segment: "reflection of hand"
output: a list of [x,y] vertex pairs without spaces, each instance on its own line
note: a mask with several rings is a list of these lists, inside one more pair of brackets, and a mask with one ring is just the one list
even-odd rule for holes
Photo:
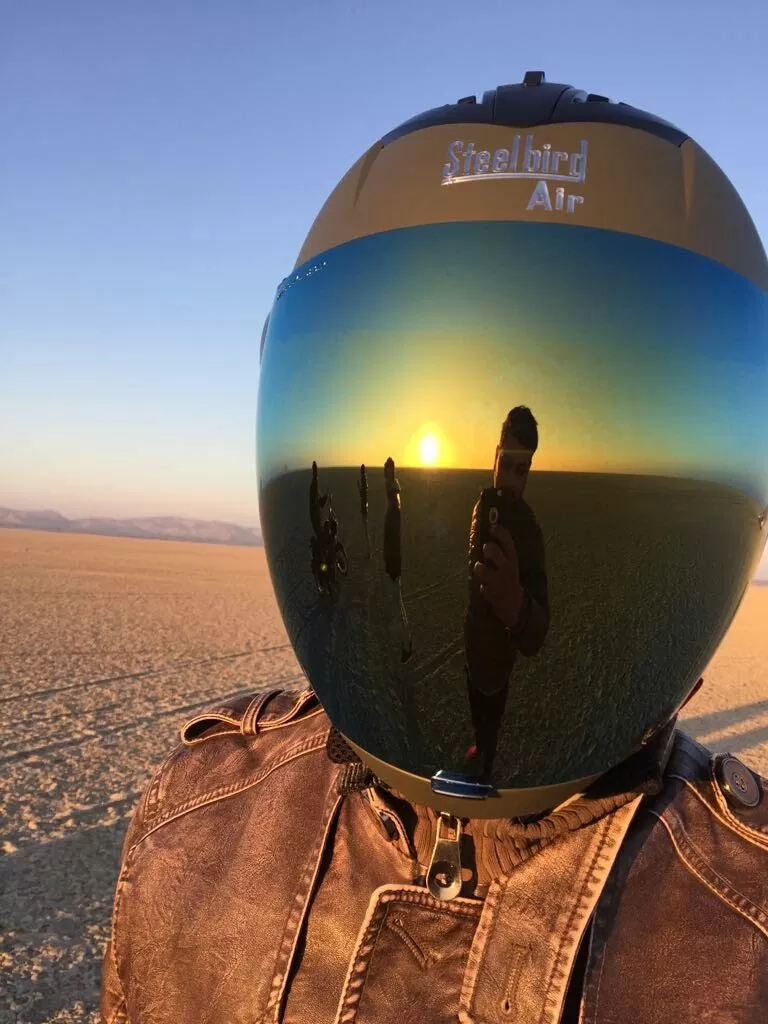
[[520,583],[518,558],[513,538],[507,529],[495,524],[491,529],[492,541],[483,545],[483,557],[489,564],[477,561],[473,568],[474,577],[480,581],[480,592],[504,624],[510,627],[516,626],[520,617],[525,596],[525,592]]

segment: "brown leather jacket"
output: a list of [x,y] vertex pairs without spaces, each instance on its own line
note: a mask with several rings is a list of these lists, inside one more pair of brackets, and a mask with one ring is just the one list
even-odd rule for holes
[[158,768],[129,825],[115,900],[112,937],[103,963],[102,1021],[142,1024],[437,1024],[552,1024],[565,1019],[588,1024],[753,1024],[768,1020],[768,798],[750,808],[761,782],[734,761],[722,762],[670,726],[671,749],[656,796],[610,789],[577,799],[538,823],[469,821],[471,874],[461,895],[447,903],[434,899],[422,884],[435,834],[435,813],[409,805],[376,785],[352,792],[338,782],[352,771],[329,757],[330,724],[311,691],[290,695],[273,691],[214,709],[184,726],[183,744]]

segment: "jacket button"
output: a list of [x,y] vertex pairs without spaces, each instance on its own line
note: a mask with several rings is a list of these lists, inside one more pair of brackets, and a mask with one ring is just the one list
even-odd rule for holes
[[759,781],[751,771],[737,759],[729,754],[718,759],[716,763],[716,776],[721,789],[729,802],[735,806],[754,808],[760,804],[762,797],[762,791]]

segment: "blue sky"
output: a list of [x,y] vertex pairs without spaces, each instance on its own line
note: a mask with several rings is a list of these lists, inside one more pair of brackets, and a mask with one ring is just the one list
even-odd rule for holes
[[768,12],[761,0],[745,0],[735,17],[719,2],[548,4],[487,2],[477,9],[466,3],[265,2],[145,0],[120,5],[99,0],[42,0],[3,6],[0,45],[0,503],[20,507],[54,507],[67,514],[180,514],[257,523],[254,436],[259,334],[278,282],[289,271],[313,218],[341,175],[378,136],[423,109],[520,79],[526,69],[653,110],[688,131],[719,162],[745,200],[764,239],[768,236],[768,197],[764,185],[768,140],[761,97],[768,93]]

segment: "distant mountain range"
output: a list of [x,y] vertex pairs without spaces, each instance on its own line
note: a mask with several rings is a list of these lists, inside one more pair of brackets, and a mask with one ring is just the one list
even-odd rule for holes
[[0,528],[11,528],[150,539],[183,540],[196,542],[243,546],[262,546],[262,540],[260,530],[218,521],[208,521],[175,517],[142,517],[122,519],[99,517],[70,519],[52,510],[31,510],[23,511],[0,507]]

